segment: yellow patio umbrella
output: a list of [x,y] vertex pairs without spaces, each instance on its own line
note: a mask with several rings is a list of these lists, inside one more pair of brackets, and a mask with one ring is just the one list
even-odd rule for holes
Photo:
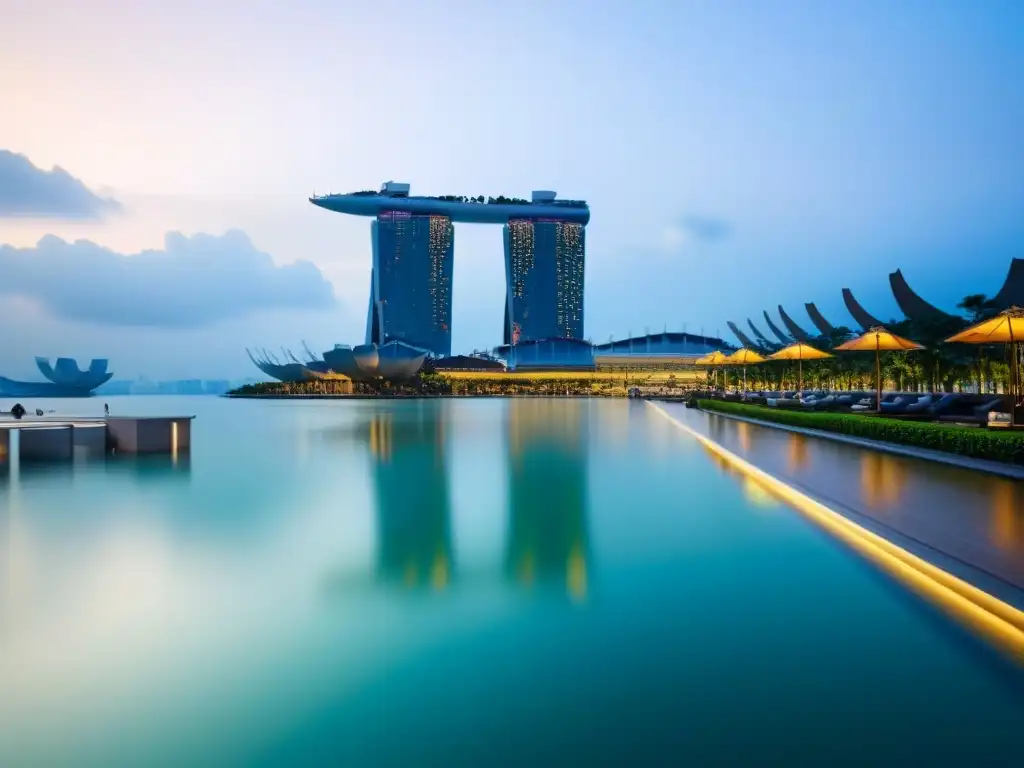
[[766,358],[755,351],[748,348],[740,348],[725,359],[724,364],[731,365],[743,365],[743,391],[746,392],[746,368],[748,364],[758,364],[766,361]]
[[721,352],[722,351],[717,350],[696,359],[694,363],[698,365],[721,365],[728,357]]
[[1013,399],[1013,406],[1011,416],[1011,424],[1016,424],[1016,411],[1021,402],[1022,397],[1019,364],[1019,347],[1024,341],[1024,308],[1014,306],[985,321],[978,323],[947,339],[951,343],[965,343],[982,344],[1003,343],[1011,345],[1011,381],[1010,394]]
[[800,342],[784,348],[770,355],[768,359],[781,360],[798,360],[798,392],[802,392],[802,362],[804,359],[811,360],[816,360],[830,358],[834,356],[829,353],[825,352],[804,343]]
[[716,350],[708,354],[698,358],[694,362],[694,364],[704,366],[720,366],[724,364],[728,357],[721,352],[722,351]]
[[877,391],[876,412],[881,412],[882,385],[880,366],[880,351],[907,351],[925,349],[922,345],[894,334],[881,326],[874,326],[861,336],[846,342],[836,347],[836,351],[874,351],[876,359],[876,379]]

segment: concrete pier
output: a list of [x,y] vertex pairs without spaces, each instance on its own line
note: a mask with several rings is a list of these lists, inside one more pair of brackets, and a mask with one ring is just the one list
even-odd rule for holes
[[21,419],[0,418],[0,466],[10,461],[12,431],[18,431],[18,456],[25,461],[65,461],[110,453],[131,454],[176,454],[190,451],[192,416],[182,417],[121,417],[62,419],[42,417]]
[[115,452],[139,454],[168,453],[176,453],[190,450],[190,430],[192,417],[159,418],[107,417],[106,422],[108,447]]

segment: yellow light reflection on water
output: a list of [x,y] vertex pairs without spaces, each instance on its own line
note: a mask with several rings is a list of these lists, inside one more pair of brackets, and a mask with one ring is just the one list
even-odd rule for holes
[[449,565],[444,551],[439,551],[436,555],[431,570],[431,585],[436,591],[440,591],[446,588],[449,582]]
[[751,433],[750,426],[747,422],[741,421],[736,422],[738,436],[740,447],[744,453],[749,453],[751,446]]
[[585,599],[587,593],[588,583],[587,560],[581,545],[577,542],[573,546],[568,559],[567,576],[567,585],[570,596],[577,601],[581,601]]
[[745,476],[743,479],[743,491],[746,499],[755,506],[763,508],[773,508],[778,506],[778,501],[765,487],[752,478]]
[[994,487],[992,501],[992,537],[995,544],[1002,549],[1009,551],[1020,551],[1024,550],[1024,492],[1024,483],[1014,481],[1002,480]]
[[899,505],[906,480],[904,460],[884,454],[866,451],[862,455],[860,481],[862,498],[869,507],[877,509]]
[[794,472],[803,469],[809,464],[809,454],[807,442],[807,438],[803,435],[796,433],[789,433],[787,471]]
[[660,414],[691,435],[730,464],[735,470],[759,482],[778,497],[952,617],[1017,661],[1024,662],[1024,613],[1010,605],[891,543],[887,540],[853,523],[840,514],[758,468],[672,417],[657,405],[649,404]]
[[379,463],[388,463],[391,457],[392,439],[392,427],[390,419],[385,415],[374,415],[369,425],[369,437],[371,454]]

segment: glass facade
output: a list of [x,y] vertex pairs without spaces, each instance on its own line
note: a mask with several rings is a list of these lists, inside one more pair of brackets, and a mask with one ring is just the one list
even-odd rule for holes
[[561,221],[521,219],[512,219],[504,228],[507,291],[505,313],[504,344],[512,344],[550,338],[583,339],[583,312],[585,245],[585,229],[583,225]]
[[451,296],[454,254],[454,226],[447,216],[412,215],[404,212],[383,212],[372,225],[373,261],[371,297],[367,323],[367,342],[381,344],[397,340],[425,349],[436,355],[447,356],[451,354]]

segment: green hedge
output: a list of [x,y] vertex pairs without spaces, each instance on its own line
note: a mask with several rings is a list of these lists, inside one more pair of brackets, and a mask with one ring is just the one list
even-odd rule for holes
[[1024,465],[1024,432],[1001,431],[928,422],[906,421],[875,416],[845,413],[807,412],[716,400],[698,400],[699,406],[706,410],[748,417],[791,426],[839,433],[851,436],[946,452],[964,456]]

